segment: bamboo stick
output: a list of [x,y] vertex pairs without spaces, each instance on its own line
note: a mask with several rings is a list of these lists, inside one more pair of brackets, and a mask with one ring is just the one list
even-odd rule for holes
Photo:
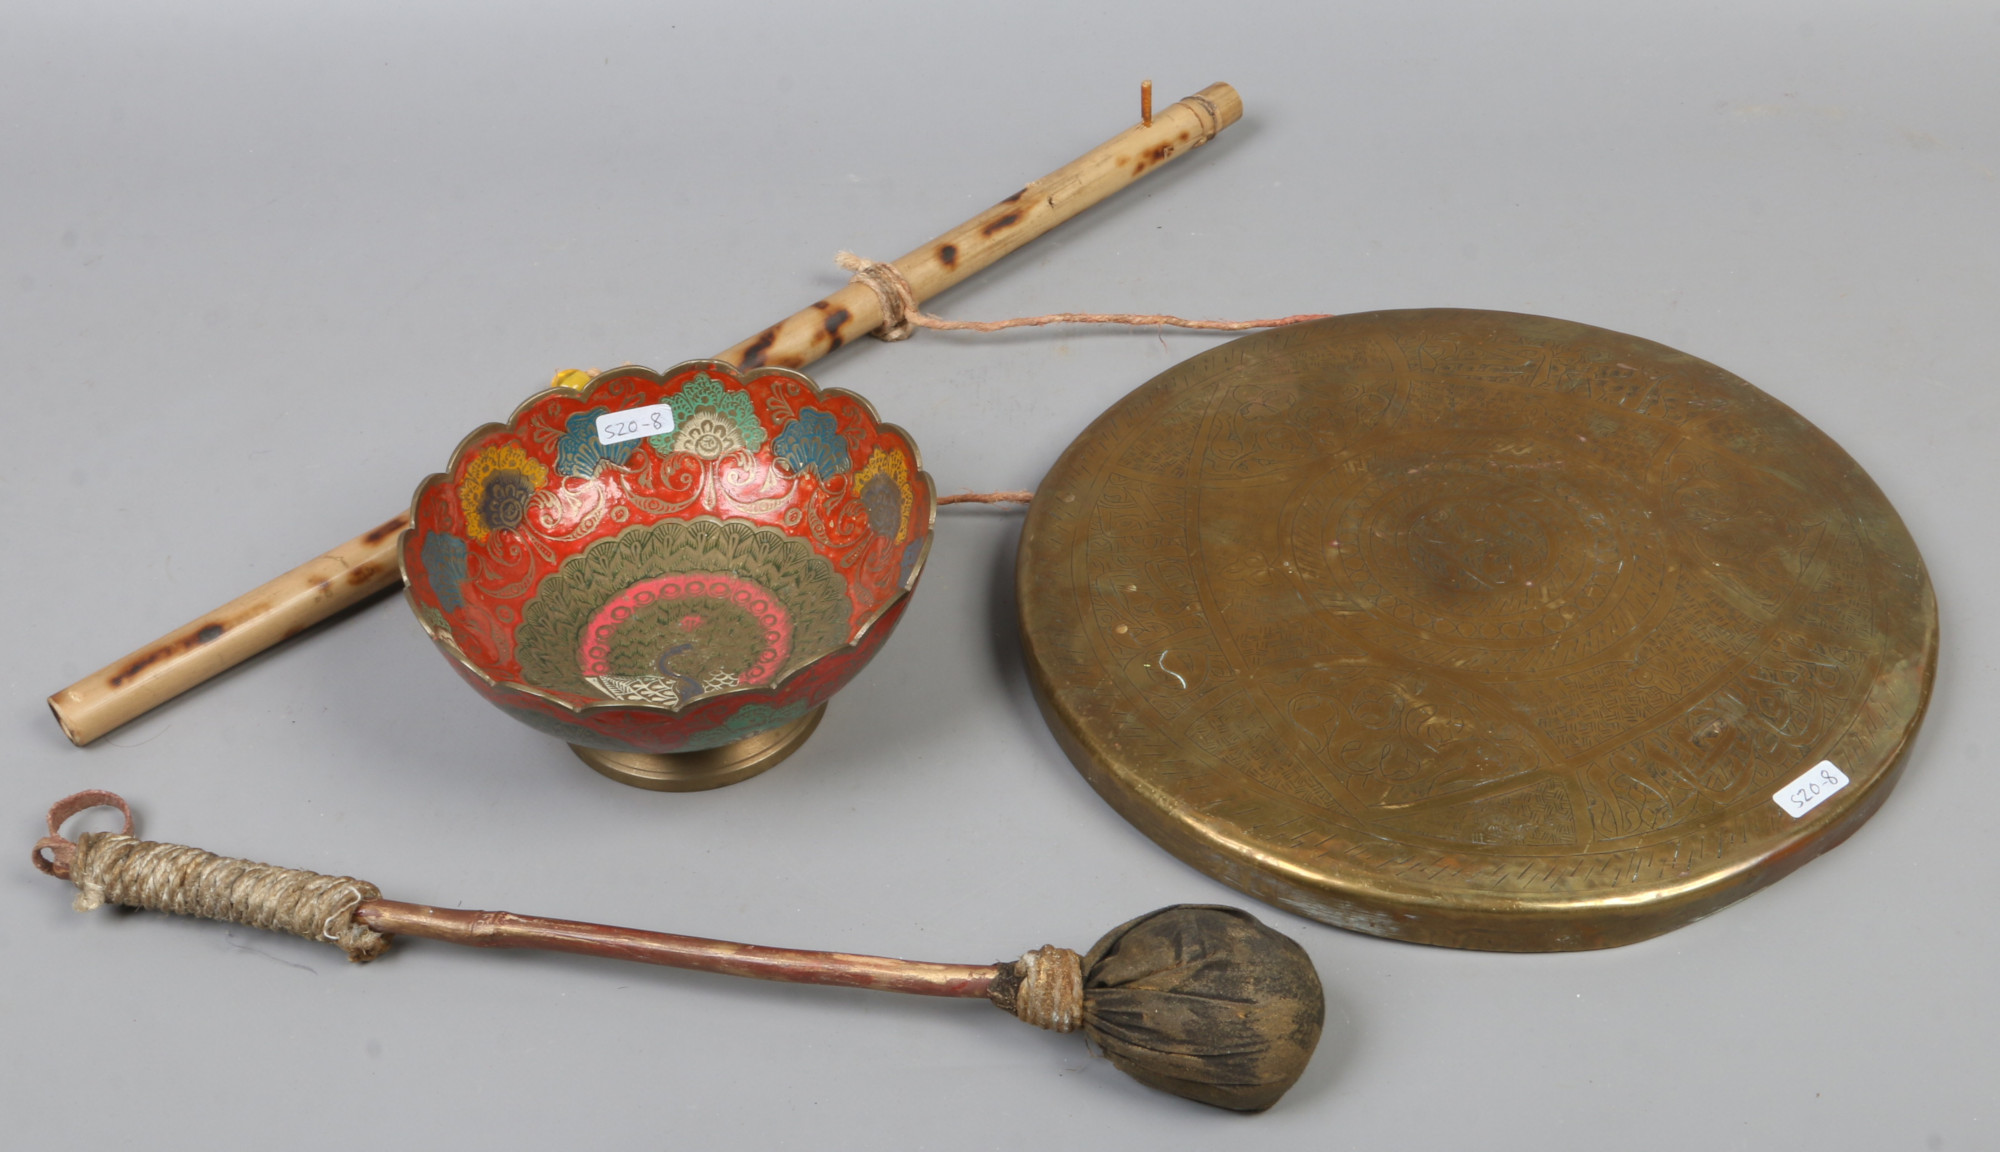
[[67,737],[80,747],[260,652],[401,581],[395,543],[408,522],[407,513],[401,513],[357,537],[231,601],[49,697],[49,705]]
[[[67,738],[82,746],[281,641],[400,581],[397,542],[408,516],[400,515],[209,613],[50,696],[48,702]],[[1241,99],[1230,85],[1218,82],[1171,106],[893,262],[920,301],[944,291],[1186,151],[1201,145],[1242,116]],[[802,367],[880,326],[884,319],[879,297],[865,285],[853,283],[743,341],[716,357],[743,366]]]

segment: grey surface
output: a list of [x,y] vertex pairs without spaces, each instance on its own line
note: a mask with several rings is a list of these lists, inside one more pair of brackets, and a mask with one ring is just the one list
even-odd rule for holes
[[[1996,607],[1993,318],[2000,307],[2000,11],[1985,5],[1238,5],[778,6],[15,3],[0,16],[0,356],[9,450],[0,459],[1,615],[0,867],[0,1121],[8,1147],[138,1143],[160,1148],[587,1147],[1996,1148],[1994,997]],[[391,895],[785,944],[983,962],[1050,941],[1081,948],[1126,917],[1171,901],[1240,901],[1129,830],[1067,766],[1030,701],[1010,620],[1014,513],[948,512],[908,619],[799,755],[764,778],[708,795],[648,795],[605,781],[468,693],[393,599],[285,646],[85,751],[66,744],[40,701],[58,686],[390,515],[470,426],[499,416],[557,369],[707,356],[838,285],[834,249],[891,258],[1121,129],[1147,75],[1164,103],[1219,78],[1243,91],[1249,116],[1219,140],[936,302],[961,318],[1087,308],[1240,316],[1448,304],[1547,313],[1656,338],[1735,370],[1819,423],[1874,474],[1925,551],[1944,614],[1945,651],[1930,718],[1898,794],[1848,845],[1745,904],[1656,941],[1600,954],[1506,957],[1391,944],[1257,908],[1313,954],[1329,991],[1329,1033],[1305,1080],[1273,1112],[1246,1120],[1144,1090],[1067,1038],[1025,1029],[986,1006],[759,984],[577,959],[411,944],[365,968],[306,942],[151,915],[81,914],[24,860],[48,803],[85,785],[124,791],[152,836],[374,880]],[[1069,330],[856,345],[813,369],[914,432],[943,490],[1030,487],[1095,412],[1216,338]]]

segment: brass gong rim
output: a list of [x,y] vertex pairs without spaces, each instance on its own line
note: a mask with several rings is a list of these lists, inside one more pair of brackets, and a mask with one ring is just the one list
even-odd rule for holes
[[[1921,558],[1889,501],[1845,451],[1792,410],[1721,368],[1647,340],[1571,322],[1507,313],[1438,309],[1349,315],[1237,340],[1170,369],[1114,405],[1070,446],[1040,487],[1024,528],[1016,579],[1026,662],[1049,726],[1078,769],[1117,811],[1183,860],[1249,894],[1332,924],[1403,940],[1501,951],[1575,950],[1640,941],[1704,916],[1772,882],[1846,838],[1880,806],[1898,777],[1932,690],[1938,638],[1935,602]],[[1800,817],[1781,809],[1770,794],[1826,758],[1852,781]]]

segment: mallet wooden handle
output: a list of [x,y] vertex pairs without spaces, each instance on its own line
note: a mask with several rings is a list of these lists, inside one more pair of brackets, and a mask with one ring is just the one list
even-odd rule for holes
[[620,927],[488,911],[446,909],[375,898],[356,907],[354,917],[376,931],[389,935],[415,936],[475,947],[551,950],[773,981],[844,986],[940,997],[986,998],[999,974],[998,966],[933,963],[874,956],[768,947]]
[[[401,515],[136,651],[49,697],[49,703],[69,740],[82,746],[260,652],[399,581],[397,542],[407,516]],[[1219,82],[1167,108],[894,262],[920,301],[945,290],[1191,148],[1197,147],[1240,118],[1243,105],[1233,87]],[[802,367],[883,324],[880,300],[868,286],[851,284],[729,349],[718,358],[745,366]]]

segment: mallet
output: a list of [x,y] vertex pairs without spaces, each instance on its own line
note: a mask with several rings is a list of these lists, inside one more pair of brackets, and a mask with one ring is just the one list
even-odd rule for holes
[[[61,800],[49,811],[49,833],[34,848],[35,867],[78,886],[78,911],[110,903],[233,922],[337,944],[356,962],[377,958],[398,934],[481,947],[546,949],[776,981],[838,985],[933,996],[987,999],[1026,1022],[1058,1032],[1082,1030],[1117,1067],[1149,1086],[1217,1107],[1254,1112],[1271,1106],[1301,1075],[1317,1043],[1324,1017],[1323,993],[1312,962],[1300,946],[1240,909],[1182,904],[1143,915],[1110,931],[1084,955],[1047,945],[1014,960],[987,965],[948,964],[760,946],[501,912],[447,909],[382,899],[377,887],[364,881],[222,857],[196,848],[137,840],[129,805],[113,792],[84,791]],[[124,812],[125,830],[63,838],[60,827],[70,816],[99,805]]]

